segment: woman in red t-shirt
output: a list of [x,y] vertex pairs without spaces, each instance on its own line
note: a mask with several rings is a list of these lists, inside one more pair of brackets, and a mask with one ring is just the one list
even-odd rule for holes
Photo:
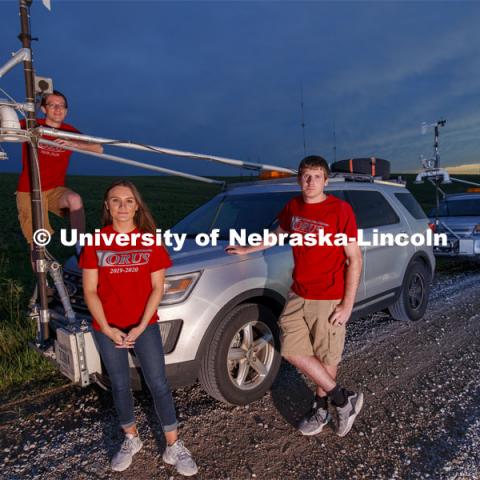
[[93,317],[93,332],[103,362],[110,378],[114,402],[125,437],[123,444],[112,460],[112,470],[123,471],[131,465],[133,455],[141,449],[142,445],[137,432],[134,415],[129,373],[128,350],[133,349],[140,364],[146,382],[152,394],[156,411],[163,428],[167,444],[163,457],[164,462],[174,465],[181,475],[195,475],[197,467],[190,453],[178,438],[176,414],[170,389],[166,378],[163,348],[158,323],[157,308],[163,296],[165,271],[172,264],[167,252],[162,246],[148,245],[142,241],[141,233],[155,234],[156,226],[153,218],[135,186],[129,181],[119,181],[110,186],[105,193],[102,218],[101,241],[99,245],[85,246],[79,263],[83,270],[83,285],[85,300]]

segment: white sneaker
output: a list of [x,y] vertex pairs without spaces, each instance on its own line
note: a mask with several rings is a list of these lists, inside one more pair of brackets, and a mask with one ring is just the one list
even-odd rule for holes
[[338,420],[337,430],[336,432],[338,436],[342,437],[346,435],[351,429],[356,418],[358,414],[363,407],[364,399],[363,393],[359,392],[360,393],[349,392],[348,395],[346,404],[342,407],[336,407]]
[[162,457],[164,462],[171,465],[174,465],[178,473],[185,476],[190,476],[194,475],[198,472],[198,468],[192,456],[190,451],[186,448],[181,440],[178,440],[170,446],[167,445]]
[[299,422],[298,428],[301,433],[308,436],[315,435],[321,432],[331,419],[330,415],[326,409],[318,408],[314,406],[311,411],[307,413],[303,419]]
[[117,471],[124,471],[131,465],[133,456],[140,451],[143,445],[138,435],[136,437],[132,434],[126,434],[125,439],[120,449],[114,456],[111,462],[111,466],[112,470]]

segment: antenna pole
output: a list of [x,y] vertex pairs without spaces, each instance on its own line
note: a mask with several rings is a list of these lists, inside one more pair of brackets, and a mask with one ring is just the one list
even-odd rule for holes
[[[47,269],[47,264],[45,252],[45,247],[32,243],[33,253],[32,257],[34,270],[37,280],[39,304],[39,319],[40,325],[38,342],[43,347],[49,338],[49,316],[46,279]],[[32,222],[33,232],[44,227],[43,223],[42,210],[41,188],[38,168],[37,155],[38,143],[34,136],[27,146],[27,161],[30,175]],[[26,104],[31,106],[26,113],[26,125],[27,131],[36,127],[36,123],[34,103],[34,72],[32,59],[23,61],[24,71],[26,98]],[[31,51],[30,8],[33,0],[19,0],[19,5],[21,32],[18,38],[22,42],[22,47]]]
[[446,122],[446,120],[440,120],[435,124],[434,131],[434,150],[435,168],[440,168],[440,164],[439,145],[439,127],[441,127],[445,126]]
[[303,89],[303,83],[301,83],[301,123],[303,138],[303,142],[304,156],[306,156],[306,140],[305,129],[304,112],[304,108]]
[[[434,164],[436,169],[440,168],[439,140],[439,127],[443,127],[446,123],[446,120],[440,120],[435,124],[434,131]],[[440,193],[439,191],[442,180],[441,178],[435,178],[435,196],[436,208],[435,223],[437,229],[439,225],[440,203]]]
[[333,129],[333,144],[334,142],[333,148],[333,152],[334,162],[336,162],[336,154],[337,150],[336,139],[336,125],[335,120],[334,118]]

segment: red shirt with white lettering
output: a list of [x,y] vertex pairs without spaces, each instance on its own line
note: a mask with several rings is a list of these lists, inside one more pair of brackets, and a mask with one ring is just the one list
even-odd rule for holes
[[[345,270],[346,258],[344,246],[317,245],[311,246],[292,246],[294,261],[293,279],[292,290],[298,295],[305,299],[324,300],[335,300],[343,298],[345,291]],[[302,196],[293,197],[285,206],[278,217],[280,226],[285,232],[306,234],[310,233],[317,234],[322,229],[325,235],[331,234],[330,240],[333,244],[336,233],[344,233],[351,241],[357,239],[357,226],[354,214],[350,205],[334,196],[328,194],[324,201],[317,203],[305,203]]]
[[[107,234],[101,238],[100,246],[84,246],[79,263],[80,267],[84,269],[98,269],[98,286],[97,290],[108,324],[122,330],[136,326],[140,323],[149,297],[152,291],[151,273],[163,269],[169,268],[172,264],[169,255],[164,247],[155,245],[147,247],[142,246],[140,237],[136,241],[136,245],[118,246],[113,240],[118,233],[114,230],[111,224],[99,230],[101,234]],[[156,310],[148,324],[154,323],[159,319]],[[93,329],[100,330],[98,322],[93,318]],[[127,235],[142,233],[137,228]]]
[[[66,173],[68,168],[70,158],[72,151],[66,150],[60,146],[54,147],[48,145],[38,144],[38,157],[41,185],[41,190],[44,191],[60,186],[64,186]],[[17,191],[24,192],[30,192],[30,177],[27,159],[27,141],[22,146],[22,171],[20,175],[17,187]],[[81,133],[70,124],[62,123],[58,130],[69,131],[67,132]],[[37,119],[38,125],[45,125],[45,119]],[[42,136],[43,139],[53,141],[56,137]],[[23,129],[26,125],[25,120],[21,120],[20,124]]]

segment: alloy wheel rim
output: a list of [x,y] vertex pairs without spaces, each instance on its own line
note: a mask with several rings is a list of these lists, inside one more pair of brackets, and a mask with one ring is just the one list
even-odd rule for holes
[[275,350],[272,331],[264,322],[252,321],[245,324],[235,333],[228,349],[227,362],[227,368],[230,380],[236,387],[242,390],[250,390],[256,388],[264,381],[271,369],[273,363]]

